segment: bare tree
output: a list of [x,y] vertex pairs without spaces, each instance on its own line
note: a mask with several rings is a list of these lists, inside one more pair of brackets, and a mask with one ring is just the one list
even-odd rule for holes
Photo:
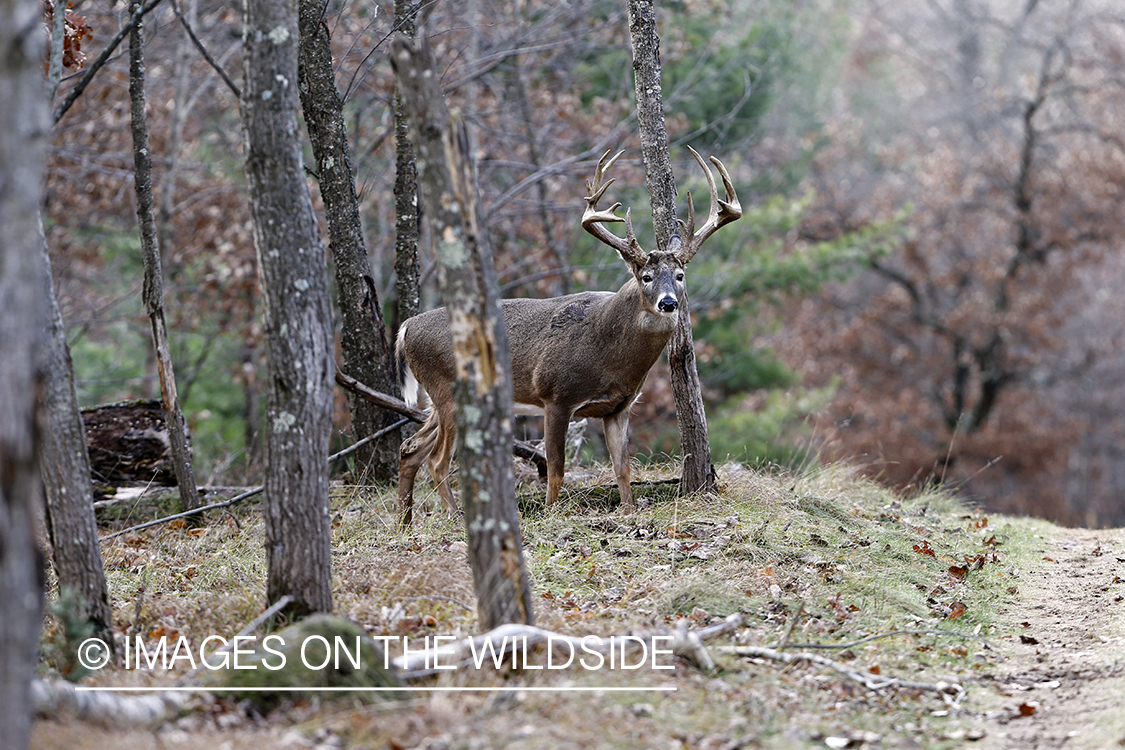
[[39,464],[39,435],[36,426],[36,400],[42,386],[42,341],[46,324],[38,218],[46,135],[49,129],[42,67],[43,45],[41,5],[29,0],[1,0],[0,5],[0,121],[0,225],[4,230],[4,241],[0,245],[0,425],[0,600],[5,608],[0,620],[0,747],[22,750],[28,746],[31,714],[30,683],[35,670],[43,588],[42,559],[35,542],[35,514],[42,492]]
[[[301,41],[299,63],[301,101],[316,164],[316,175],[325,205],[330,249],[333,258],[341,318],[341,344],[345,373],[382,392],[399,396],[392,355],[385,333],[383,317],[364,238],[342,100],[336,86],[329,29],[324,17],[326,5],[318,0],[300,0]],[[361,447],[357,453],[358,476],[370,471],[371,479],[390,482],[397,475],[400,432],[396,429],[374,442]],[[391,425],[398,417],[348,393],[354,436],[359,441]]]
[[[409,138],[409,123],[406,118],[398,81],[396,77],[394,106],[395,174],[394,190],[395,202],[395,327],[420,312],[420,278],[418,252],[420,209],[418,202],[417,170],[413,147]],[[411,0],[394,0],[394,24],[397,31],[411,40],[416,36],[418,5]]]
[[[131,124],[132,128],[137,212],[145,274],[143,298],[150,321],[170,446],[171,457],[180,495],[182,510],[193,510],[201,505],[194,474],[187,426],[179,399],[164,313],[163,273],[155,221],[151,171],[151,154],[148,136],[145,95],[144,33],[143,21],[137,20],[129,35]],[[130,6],[131,13],[139,16],[143,3],[135,0]]]
[[266,547],[268,568],[267,597],[272,603],[287,594],[294,598],[286,611],[295,616],[332,609],[327,457],[332,408],[333,356],[327,279],[323,251],[305,177],[298,138],[298,61],[299,29],[297,0],[248,0],[245,6],[245,41],[242,110],[247,179],[265,306],[265,326],[269,357],[269,397],[267,411],[267,466],[265,480]]
[[522,544],[510,456],[512,385],[507,338],[489,246],[478,216],[476,186],[465,127],[449,116],[427,46],[418,49],[402,34],[394,41],[392,57],[418,157],[432,235],[440,241],[438,254],[457,374],[453,389],[457,400],[458,460],[470,559],[476,592],[479,625],[486,630],[506,622],[533,622],[531,591],[523,561]]
[[[676,190],[670,162],[662,93],[659,41],[653,0],[628,0],[639,129],[658,251],[667,251],[673,236],[678,236],[675,202]],[[706,418],[695,360],[689,306],[685,301],[679,309],[679,321],[670,343],[669,357],[683,461],[683,471],[680,488],[681,494],[715,491],[715,470],[711,460]]]
[[93,505],[93,488],[84,427],[77,400],[73,377],[73,367],[55,292],[46,245],[41,243],[42,272],[45,282],[43,292],[48,312],[42,401],[39,405],[39,423],[43,441],[41,447],[41,467],[45,493],[48,531],[59,589],[71,589],[82,598],[86,618],[92,622],[102,639],[111,644],[112,618]]

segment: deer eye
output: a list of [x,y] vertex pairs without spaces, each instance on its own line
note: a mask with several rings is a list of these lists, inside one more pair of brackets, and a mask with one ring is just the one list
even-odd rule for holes
[[676,276],[676,280],[679,281],[683,281],[685,276],[686,275],[682,272],[677,272]]
[[642,276],[642,282],[646,284],[651,283],[653,279],[652,275],[646,274]]

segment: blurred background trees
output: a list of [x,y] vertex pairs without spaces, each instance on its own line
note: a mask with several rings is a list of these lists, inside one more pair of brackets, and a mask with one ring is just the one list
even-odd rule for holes
[[[747,216],[714,237],[690,268],[688,280],[714,459],[794,466],[821,458],[857,458],[871,473],[900,486],[946,480],[993,507],[1094,524],[1124,523],[1125,447],[1121,445],[1123,320],[1116,291],[1125,269],[1120,254],[1125,39],[1120,14],[1109,0],[1076,0],[1063,7],[1021,0],[919,0],[890,4],[866,0],[687,0],[659,4],[668,130],[680,192],[706,190],[684,146],[721,157],[732,173]],[[472,126],[483,204],[504,296],[539,296],[618,287],[625,279],[619,263],[579,229],[585,178],[606,148],[627,148],[614,189],[627,207],[647,205],[634,115],[626,3],[466,1],[425,6],[425,26],[449,103]],[[237,96],[189,45],[171,6],[160,6],[146,18],[150,132],[163,242],[169,328],[201,481],[236,483],[258,478],[264,371],[260,296],[242,168]],[[133,234],[126,61],[114,60],[56,126],[49,156],[46,228],[83,405],[157,393],[139,296],[140,254]],[[375,285],[389,326],[396,326],[394,81],[387,58],[395,8],[387,1],[367,3],[328,2],[326,15]],[[177,6],[218,65],[239,82],[242,25],[238,10],[209,0],[179,0]],[[660,457],[678,450],[670,386],[660,369],[651,375],[633,427],[638,454]],[[119,26],[118,10],[90,0],[73,6],[93,36],[81,46],[92,57]],[[423,310],[440,304],[428,236],[422,231],[420,267]],[[346,398],[337,392],[337,441],[349,430]],[[646,210],[633,215],[642,245],[653,243]],[[323,206],[310,176],[323,230]],[[535,438],[535,423],[516,428]]]

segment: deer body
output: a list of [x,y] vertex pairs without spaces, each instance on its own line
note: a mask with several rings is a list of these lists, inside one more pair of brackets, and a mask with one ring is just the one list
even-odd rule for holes
[[[623,220],[613,215],[617,205],[603,213],[596,210],[597,200],[613,180],[602,182],[604,171],[616,161],[603,158],[590,188],[583,227],[618,251],[634,275],[616,292],[587,292],[547,299],[509,299],[501,301],[511,357],[514,412],[543,415],[548,478],[547,505],[556,502],[563,483],[565,433],[571,418],[602,418],[606,440],[623,506],[632,509],[628,444],[629,412],[640,393],[648,372],[670,339],[685,297],[684,267],[705,238],[723,223],[742,215],[728,175],[717,159],[729,200],[719,202],[710,171],[705,168],[712,194],[712,214],[699,233],[694,233],[694,213],[689,196],[689,246],[681,251],[682,240],[675,236],[667,252],[640,250],[628,221],[625,239],[615,236],[600,223]],[[396,353],[406,366],[406,396],[411,401],[418,383],[425,388],[434,406],[422,429],[402,445],[398,492],[403,524],[411,522],[413,484],[423,461],[427,462],[439,493],[451,512],[457,508],[447,479],[456,439],[453,350],[444,307],[408,319],[399,330]]]

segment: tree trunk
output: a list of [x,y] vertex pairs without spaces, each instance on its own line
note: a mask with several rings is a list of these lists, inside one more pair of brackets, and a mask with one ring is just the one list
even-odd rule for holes
[[[395,94],[395,126],[396,174],[394,187],[396,224],[395,245],[395,327],[420,312],[420,279],[418,250],[420,215],[418,199],[417,171],[413,147],[409,138],[409,124],[405,116],[399,83],[396,79]],[[415,37],[418,6],[411,0],[394,0],[394,27],[411,40]]]
[[41,243],[41,258],[47,314],[42,402],[39,406],[39,426],[42,435],[41,470],[45,493],[47,522],[52,556],[60,588],[76,591],[82,599],[86,618],[94,624],[99,637],[112,645],[112,618],[94,511],[90,464],[83,421],[75,391],[72,362],[56,297],[46,245]]
[[[192,460],[187,428],[178,396],[164,314],[164,299],[162,266],[156,231],[152,192],[151,163],[145,107],[145,72],[143,52],[143,21],[138,21],[129,34],[131,120],[135,168],[135,184],[144,273],[143,298],[150,321],[172,457],[183,510],[193,510],[201,504],[192,466]],[[132,13],[137,13],[143,4],[138,0],[134,0],[130,7]]]
[[[675,208],[676,190],[669,157],[662,96],[659,44],[654,3],[650,0],[628,0],[639,129],[658,249],[665,252],[671,239],[678,231]],[[706,418],[695,360],[689,306],[686,299],[679,311],[679,320],[669,346],[669,358],[683,460],[681,495],[715,491],[715,472],[711,459]]]
[[[377,390],[398,396],[399,390],[363,234],[341,98],[335,83],[328,25],[324,21],[325,4],[320,0],[300,0],[300,22],[301,38],[299,64],[300,98],[317,167],[317,175],[326,213],[330,250],[333,256],[341,319],[342,371]],[[398,449],[402,439],[400,431],[396,430],[357,451],[358,474],[379,481],[392,481],[398,475]],[[395,423],[396,416],[350,394],[349,403],[355,440],[363,439]]]
[[286,612],[296,618],[311,612],[332,610],[327,454],[331,428],[333,351],[325,258],[304,174],[298,135],[298,0],[246,0],[245,9],[244,78],[242,109],[246,170],[255,242],[265,304],[265,323],[269,368],[269,390],[266,425],[265,522],[268,572],[267,595],[270,603],[287,594],[294,598]]
[[33,0],[0,0],[0,147],[0,224],[5,234],[0,246],[0,377],[0,601],[4,609],[0,621],[0,748],[22,750],[28,746],[31,716],[30,684],[35,672],[43,587],[42,560],[35,543],[34,520],[42,489],[38,458],[39,434],[36,425],[36,403],[42,387],[42,343],[46,322],[42,285],[41,244],[38,222],[40,191],[44,167],[45,137],[49,130],[42,65],[44,46],[41,5]]
[[491,254],[479,222],[476,191],[466,129],[462,123],[451,120],[424,39],[420,50],[400,34],[393,44],[392,61],[410,123],[432,234],[439,242],[438,256],[444,297],[448,311],[457,375],[453,388],[457,399],[458,457],[461,491],[480,628],[490,629],[506,622],[533,622],[531,591],[524,565],[510,453],[512,391],[508,345]]

